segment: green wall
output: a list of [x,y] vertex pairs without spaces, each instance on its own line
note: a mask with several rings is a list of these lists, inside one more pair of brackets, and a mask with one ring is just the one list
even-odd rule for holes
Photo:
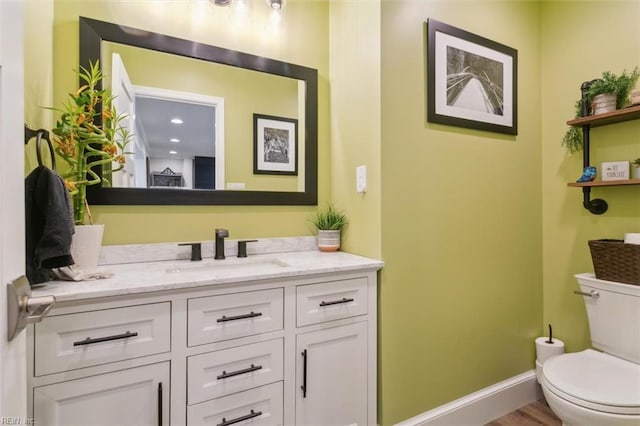
[[[349,0],[332,0],[330,16],[331,109],[332,177],[332,198],[338,208],[345,209],[349,215],[349,223],[342,242],[344,250],[363,255],[377,258],[381,258],[381,164],[380,159],[381,147],[380,48],[380,0],[357,1]],[[363,194],[356,193],[356,167],[361,165],[367,166],[367,191]]]
[[[571,293],[579,288],[573,274],[593,271],[587,240],[602,238],[623,238],[624,232],[640,232],[640,186],[597,188],[592,190],[592,198],[603,198],[609,203],[609,210],[602,216],[591,215],[582,206],[582,193],[579,189],[566,187],[567,182],[575,181],[582,172],[582,153],[570,155],[559,144],[567,128],[566,121],[574,117],[574,102],[580,98],[580,83],[602,76],[603,70],[618,73],[640,65],[640,1],[565,2],[542,2],[542,142],[543,164],[542,174],[543,192],[543,326],[551,322],[559,338],[564,339],[568,351],[579,351],[589,346],[589,330],[582,298]],[[634,121],[593,129],[591,133],[592,165],[599,166],[602,161],[632,160],[640,156],[638,141],[640,122]]]
[[[53,0],[44,0],[37,2],[25,1],[24,16],[25,21],[24,32],[25,53],[24,58],[24,81],[25,103],[24,119],[26,125],[33,129],[50,129],[53,124],[53,111],[43,108],[53,106],[52,93],[53,77],[52,73],[53,51],[52,39],[42,35],[52,33],[53,11]],[[31,172],[38,164],[36,154],[36,146],[35,139],[25,146],[25,175]],[[45,164],[50,165],[48,150],[44,147],[42,159]],[[33,31],[35,27],[39,31]]]
[[[310,67],[318,70],[319,84],[318,133],[319,155],[319,203],[326,203],[330,195],[329,88],[328,23],[329,13],[328,0],[308,2],[301,0],[288,0],[283,23],[279,32],[267,31],[268,7],[262,0],[251,1],[253,19],[248,27],[237,27],[230,18],[229,9],[214,6],[208,2],[190,2],[176,1],[156,2],[92,0],[54,0],[53,81],[53,103],[57,106],[77,84],[72,71],[77,67],[77,24],[79,15],[163,33]],[[311,235],[314,230],[307,220],[315,210],[314,206],[295,207],[221,206],[199,207],[165,206],[91,206],[95,222],[106,224],[103,245],[194,240],[211,240],[215,227],[227,227],[232,238]],[[27,45],[27,55],[32,55]]]
[[[382,0],[382,229],[382,251],[384,263],[380,292],[380,424],[391,425],[535,367],[533,340],[541,333],[542,283],[541,101],[540,6],[539,2]],[[429,17],[518,49],[518,136],[511,136],[427,123],[425,106],[425,24]]]

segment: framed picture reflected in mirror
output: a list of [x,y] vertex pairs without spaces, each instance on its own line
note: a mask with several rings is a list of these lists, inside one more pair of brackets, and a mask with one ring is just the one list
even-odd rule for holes
[[260,114],[254,114],[254,174],[273,174],[294,175],[298,175],[298,167],[297,154],[298,146],[297,142],[298,126],[298,120],[289,118],[279,117]]

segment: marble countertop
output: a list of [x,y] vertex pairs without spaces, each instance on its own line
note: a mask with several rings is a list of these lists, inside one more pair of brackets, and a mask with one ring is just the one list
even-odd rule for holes
[[114,274],[109,278],[87,281],[51,281],[32,290],[33,296],[53,295],[60,302],[170,290],[193,288],[203,286],[238,283],[242,282],[293,277],[302,277],[316,274],[358,271],[371,271],[381,269],[383,265],[381,261],[342,252],[324,253],[317,250],[310,250],[250,255],[246,258],[228,257],[222,261],[209,258],[194,262],[187,260],[168,260],[100,265],[97,271]]

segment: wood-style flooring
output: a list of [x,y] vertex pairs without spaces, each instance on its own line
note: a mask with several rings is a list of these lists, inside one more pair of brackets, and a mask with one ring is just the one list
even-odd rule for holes
[[562,422],[555,415],[548,406],[544,400],[540,400],[523,407],[489,423],[485,426],[561,426]]

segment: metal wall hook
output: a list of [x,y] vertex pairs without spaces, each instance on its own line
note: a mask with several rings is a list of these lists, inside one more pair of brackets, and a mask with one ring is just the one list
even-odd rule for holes
[[55,156],[53,146],[50,138],[50,134],[47,130],[43,129],[34,130],[25,125],[24,129],[25,145],[28,144],[31,139],[36,138],[36,151],[38,163],[41,167],[43,164],[41,153],[41,141],[44,140],[46,141],[48,146],[51,162],[51,169],[56,171]]

